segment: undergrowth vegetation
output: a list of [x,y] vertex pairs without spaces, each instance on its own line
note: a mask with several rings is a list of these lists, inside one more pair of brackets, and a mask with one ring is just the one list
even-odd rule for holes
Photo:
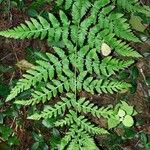
[[[4,31],[0,31],[0,35],[7,38],[22,39],[35,39],[46,40],[53,49],[52,53],[36,53],[39,59],[36,61],[36,65],[34,65],[24,74],[22,79],[19,79],[15,87],[11,91],[6,100],[6,102],[13,100],[15,100],[14,104],[26,106],[36,107],[35,111],[27,117],[30,119],[37,120],[44,119],[55,118],[54,127],[64,127],[67,129],[58,145],[58,149],[79,150],[83,149],[88,150],[95,150],[99,149],[94,140],[95,135],[108,134],[109,136],[109,131],[121,124],[127,127],[133,126],[134,122],[133,118],[137,113],[132,106],[128,105],[124,100],[120,100],[115,106],[111,105],[107,106],[99,106],[90,99],[84,97],[82,93],[87,93],[91,95],[122,93],[126,92],[132,86],[128,82],[120,80],[117,75],[120,71],[124,70],[134,64],[134,60],[142,56],[127,43],[132,42],[141,42],[138,37],[136,37],[123,11],[121,10],[127,11],[129,13],[134,12],[143,14],[149,17],[150,13],[150,9],[148,7],[140,5],[137,0],[132,0],[128,1],[122,0],[95,0],[56,0],[55,4],[59,10],[54,13],[47,13],[46,17],[40,16],[31,19],[11,29]],[[99,118],[105,118],[107,121],[107,128],[101,127],[91,120],[92,117]],[[19,99],[19,94],[29,90],[31,95],[24,99]],[[52,101],[52,104],[48,103]]]

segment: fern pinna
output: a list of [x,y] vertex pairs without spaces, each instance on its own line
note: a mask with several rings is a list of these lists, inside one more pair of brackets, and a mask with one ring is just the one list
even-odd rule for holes
[[[135,113],[132,106],[129,106],[126,102],[122,101],[115,106],[99,107],[86,98],[82,97],[80,93],[83,91],[93,94],[110,93],[112,94],[118,92],[126,91],[131,85],[123,81],[119,81],[115,76],[116,73],[127,68],[134,63],[131,57],[141,57],[141,55],[128,45],[125,41],[139,42],[139,40],[133,33],[127,21],[122,13],[120,13],[119,8],[140,13],[148,14],[149,10],[150,9],[141,7],[136,0],[127,1],[128,7],[125,4],[125,0],[95,0],[55,0],[60,10],[59,13],[59,17],[57,17],[51,13],[47,14],[47,18],[38,15],[37,19],[33,18],[16,27],[5,31],[1,31],[0,35],[5,37],[18,39],[33,38],[47,39],[49,43],[54,48],[54,53],[39,54],[40,59],[36,61],[37,65],[27,71],[12,90],[6,101],[9,101],[15,98],[21,93],[29,89],[32,89],[31,98],[26,100],[16,100],[15,103],[22,105],[36,105],[40,103],[45,103],[59,96],[60,100],[55,105],[44,108],[42,112],[38,111],[27,118],[36,120],[54,117],[59,119],[55,122],[55,126],[68,126],[68,131],[58,146],[59,150],[67,149],[70,150],[95,150],[99,149],[92,138],[95,134],[109,134],[109,130],[97,126],[86,118],[89,113],[94,117],[100,118],[101,117],[106,118],[108,122],[108,129],[114,128],[121,123],[128,127],[133,126],[133,119],[132,117]],[[107,49],[101,45],[106,45],[115,55],[111,56],[108,54],[102,56],[102,50],[106,51]],[[124,59],[114,58],[113,56],[129,57],[129,59],[123,60]],[[44,83],[38,91],[36,87],[40,82]]]

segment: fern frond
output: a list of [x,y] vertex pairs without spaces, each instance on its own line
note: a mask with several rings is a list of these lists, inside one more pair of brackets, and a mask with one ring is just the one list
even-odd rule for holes
[[94,92],[95,91],[100,94],[103,93],[109,93],[113,94],[115,92],[120,92],[126,90],[124,91],[128,90],[129,86],[130,88],[130,84],[128,84],[128,83],[115,80],[107,80],[99,79],[101,80],[94,79],[91,77],[87,77],[89,78],[85,78],[83,84],[83,88],[84,90],[93,94]]
[[83,144],[83,149],[86,150],[99,150],[99,149],[96,145],[94,140],[90,137],[86,136],[82,136],[84,137]]
[[[59,13],[61,22],[56,19],[56,17],[50,13],[49,14],[49,19],[47,19],[47,20],[40,16],[36,19],[31,18],[31,21],[26,21],[26,25],[22,24],[16,28],[5,31],[0,31],[0,35],[7,37],[20,38],[24,39],[25,38],[48,38],[48,41],[54,43],[58,43],[62,41],[66,44],[68,39],[69,33],[70,31],[71,33],[71,38],[73,41],[75,45],[77,41],[80,46],[83,46],[87,35],[88,37],[88,43],[92,49],[95,45],[97,50],[99,49],[103,41],[103,40],[110,45],[111,43],[111,47],[117,49],[116,51],[120,54],[127,56],[131,56],[140,57],[140,56],[137,52],[130,48],[127,48],[121,43],[116,39],[114,37],[115,35],[121,37],[126,36],[125,39],[129,38],[130,41],[132,39],[137,42],[136,37],[132,34],[131,30],[129,26],[126,22],[126,19],[123,18],[122,14],[117,13],[113,13],[107,17],[107,15],[105,18],[105,14],[100,13],[99,17],[99,21],[97,25],[96,23],[91,29],[91,25],[95,23],[95,18],[91,15],[82,21],[79,25],[72,21],[73,25],[68,19],[68,18],[63,11],[59,11],[61,12]],[[74,3],[73,12],[73,17],[77,17],[77,13],[80,19],[85,15],[87,11],[91,6],[90,2],[88,1],[81,1],[83,2],[78,1]],[[90,9],[91,14],[99,11],[101,7],[105,6],[105,5],[110,2],[106,0],[106,1],[102,2],[96,1],[92,8]],[[97,7],[96,5],[97,3],[101,4]],[[100,32],[103,28],[105,32]],[[107,7],[106,6],[105,11],[107,10],[108,13]],[[88,30],[90,30],[89,34],[88,35]],[[120,51],[120,47],[122,48]],[[112,37],[113,39],[109,38]],[[72,19],[75,20],[75,18]],[[107,27],[107,32],[106,30]]]
[[[65,67],[64,70],[66,74],[69,78],[61,76],[62,77],[64,77],[60,80],[56,80],[56,79],[51,80],[51,83],[47,83],[45,87],[41,87],[41,90],[39,91],[34,91],[32,94],[32,98],[29,100],[23,100],[15,102],[18,104],[25,105],[34,105],[39,103],[42,102],[44,103],[46,100],[50,100],[51,98],[56,96],[59,93],[63,93],[65,88],[66,92],[70,90],[75,91],[77,84],[77,90],[80,91],[83,89],[88,92],[93,93],[94,93],[94,91],[98,92],[100,95],[103,91],[105,93],[109,93],[113,94],[114,92],[118,92],[126,90],[130,87],[130,84],[123,82],[114,80],[114,81],[105,80],[101,79],[102,80],[93,79],[93,77],[91,77],[85,78],[85,77],[87,74],[87,72],[85,71],[78,75],[77,79],[76,81],[75,75],[70,71],[68,71],[68,65],[66,69]],[[14,91],[13,91],[8,98],[9,99],[13,97]],[[59,71],[56,73],[60,73]],[[65,62],[64,66],[66,64]],[[19,92],[21,92],[20,90]]]
[[72,139],[74,137],[75,137],[77,129],[77,127],[73,125],[74,126],[71,126],[69,130],[66,134],[65,137],[63,137],[59,146],[57,147],[61,150],[63,150],[68,144]]
[[96,22],[97,16],[98,12],[99,14],[100,9],[105,8],[105,6],[109,4],[110,2],[110,0],[105,0],[101,1],[97,0],[98,1],[95,1],[92,8],[91,9],[91,16],[93,16],[93,19],[94,17]]
[[107,29],[106,30],[102,30],[104,31],[100,33],[99,36],[102,36],[104,41],[109,44],[111,48],[112,48],[120,55],[130,57],[135,57],[139,58],[137,57],[142,57],[140,54],[128,45],[127,46],[126,42],[122,42],[122,40],[117,40],[114,36],[116,35],[112,34],[108,34],[109,32]]
[[[48,76],[48,70],[44,69],[44,68],[40,66],[37,66],[32,69],[27,71],[28,74],[23,75],[24,78],[23,79],[19,79],[16,85],[11,91],[10,95],[7,97],[6,101],[9,101],[16,97],[17,95],[25,90],[28,90],[31,86],[35,86],[35,84],[42,81],[42,80],[46,80],[44,81],[46,82],[48,78],[47,78]],[[49,69],[49,73],[50,71],[51,73],[54,71],[53,67],[49,67],[48,69]]]
[[101,128],[96,127],[92,124],[90,123],[92,122],[88,122],[88,120],[83,116],[79,116],[79,117],[74,119],[78,126],[79,126],[83,129],[91,134],[107,134],[109,133],[105,130]]
[[141,57],[141,55],[127,44],[128,43],[121,41],[123,40],[117,40],[117,38],[115,38],[115,34],[109,32],[109,29],[101,30],[103,31],[99,32],[99,28],[97,24],[95,27],[91,28],[89,33],[88,35],[88,39],[89,47],[92,48],[96,48],[97,51],[100,52],[100,49],[103,42],[107,43],[111,48],[115,50],[115,52],[116,52],[120,55],[130,57]]
[[[130,116],[132,121],[133,108],[124,102],[118,104],[114,107],[110,105],[106,107],[99,107],[95,104],[81,96],[80,92],[85,92],[89,94],[95,94],[108,93],[112,94],[116,92],[124,92],[131,86],[128,83],[117,80],[114,74],[129,67],[129,66],[135,62],[129,58],[125,60],[112,57],[110,53],[118,54],[113,56],[119,55],[138,58],[142,56],[131,47],[125,41],[141,42],[134,34],[131,27],[124,15],[117,8],[121,7],[129,11],[144,13],[148,13],[150,9],[146,8],[142,9],[137,0],[130,0],[125,7],[125,1],[121,0],[56,0],[55,2],[59,8],[67,10],[67,11],[60,10],[58,15],[48,14],[46,18],[38,15],[37,19],[32,18],[28,21],[25,21],[25,23],[11,29],[4,31],[0,31],[1,36],[18,39],[33,38],[47,39],[54,51],[50,53],[38,54],[39,58],[36,62],[35,66],[29,70],[23,75],[23,79],[20,79],[12,90],[6,101],[14,99],[21,93],[30,89],[30,98],[26,100],[16,100],[15,103],[25,106],[28,105],[35,105],[41,103],[46,103],[56,97],[60,98],[60,101],[44,108],[41,112],[37,111],[32,114],[28,119],[38,120],[52,118],[54,117],[58,120],[53,124],[57,127],[67,126],[70,128],[69,131],[63,139],[57,149],[63,150],[66,149],[73,150],[99,150],[91,137],[97,134],[108,134],[107,130],[93,124],[90,120],[86,119],[86,115],[89,114],[97,118],[104,117],[108,123],[108,129],[112,129],[120,124],[124,118],[119,113],[120,109],[126,115]],[[106,55],[102,52],[106,51],[111,51]],[[130,113],[126,111],[128,109]]]
[[80,150],[80,144],[77,142],[81,142],[78,137],[77,135],[76,137],[72,139],[67,149],[68,150],[72,150],[72,149],[76,150]]
[[25,21],[25,24],[21,24],[18,26],[14,28],[6,30],[7,31],[0,31],[0,35],[5,37],[19,39],[23,39],[28,38],[26,39],[32,38],[37,39],[35,38],[40,38],[41,40],[45,38],[49,38],[47,39],[52,40],[56,42],[57,42],[60,40],[61,36],[64,31],[69,25],[70,24],[66,15],[61,10],[60,12],[60,18],[62,22],[62,26],[60,23],[53,14],[49,13],[48,16],[49,16],[48,20],[47,20],[40,16],[37,17],[37,19],[31,18],[30,21]]
[[70,114],[67,114],[65,118],[56,122],[55,125],[58,126],[71,125],[74,121],[76,125],[82,129],[90,133],[91,134],[108,134],[108,133],[105,129],[97,127],[96,127],[87,120],[84,116],[79,116],[78,118],[77,113],[73,112],[75,111],[70,111]]
[[81,47],[83,46],[86,38],[87,33],[88,35],[88,30],[90,26],[94,23],[95,18],[92,17],[94,16],[91,16],[87,18],[81,22],[80,26],[80,30],[77,32],[79,32],[78,37],[78,42]]
[[[91,49],[90,53],[89,53],[86,55],[85,64],[87,71],[92,74],[95,73],[99,76],[104,75],[108,77],[115,73],[128,67],[132,64],[135,62],[131,60],[129,60],[126,61],[118,59],[110,57],[108,57],[104,58],[100,63],[100,60],[97,55],[96,50],[92,51]],[[78,61],[80,65],[79,66],[81,66],[81,63],[79,62],[82,62],[79,55],[78,59],[80,59],[80,61]],[[79,68],[78,66],[76,67]],[[80,71],[82,71],[81,69]],[[93,60],[94,59],[96,60]]]
[[[75,25],[76,23],[76,22],[81,24],[80,25],[79,32],[78,30],[77,32],[78,28],[77,26],[72,26],[71,29],[71,34],[72,40],[73,40],[75,44],[77,40],[77,37],[78,37],[78,42],[80,46],[83,46],[88,30],[88,29],[97,19],[96,15],[100,9],[110,2],[109,0],[101,1],[96,1],[91,9],[91,15],[85,19],[80,23],[80,19],[81,21],[82,18],[86,13],[89,8],[90,8],[91,4],[89,1],[85,0],[83,1],[79,1],[75,2],[75,4],[73,6],[73,18]],[[75,35],[79,35],[77,36]],[[74,15],[75,14],[77,15]],[[75,17],[77,18],[74,18]]]
[[108,17],[103,15],[104,14],[100,14],[99,17],[99,28],[102,29],[106,29],[106,27],[108,28],[110,33],[114,33],[117,36],[125,39],[129,41],[139,42],[139,40],[132,32],[128,23],[127,22],[127,21],[124,17],[123,19],[123,15],[118,13],[119,14],[115,13],[111,13]]
[[116,6],[117,4],[119,8],[120,7],[128,11],[128,12],[132,12],[133,14],[133,12],[142,13],[146,15],[148,17],[150,17],[150,8],[141,6],[139,2],[140,1],[135,0],[127,1],[129,2],[122,0],[115,0],[116,4]]
[[97,146],[96,146],[94,141],[86,132],[81,129],[78,129],[78,127],[74,125],[73,125],[69,131],[70,132],[67,132],[65,137],[61,140],[61,145],[60,143],[59,149],[62,150],[65,148],[68,150],[76,149],[77,147],[77,150],[81,149],[86,150],[98,150]]
[[73,2],[73,0],[56,0],[57,7],[58,6],[62,6],[60,5],[64,6],[64,7],[66,10],[70,8],[72,6]]
[[126,60],[126,61],[114,58],[113,58],[109,56],[105,58],[101,61],[98,56],[96,49],[93,49],[89,50],[89,46],[88,45],[83,47],[78,51],[77,56],[73,55],[70,55],[69,59],[73,66],[75,66],[79,71],[80,72],[84,71],[84,68],[86,68],[88,72],[89,73],[91,74],[96,73],[98,77],[101,77],[101,75],[104,75],[108,77],[115,73],[128,67],[135,62],[132,60]]
[[130,57],[132,57],[139,58],[143,56],[140,54],[128,45],[127,44],[126,42],[122,42],[121,40],[117,40],[117,39],[113,37],[106,40],[108,41],[108,42],[113,49],[114,47],[115,52],[120,55]]
[[[67,93],[65,98],[61,98],[61,101],[56,104],[52,107],[51,106],[47,107],[39,114],[37,113],[27,118],[29,119],[38,120],[42,118],[47,119],[52,117],[56,117],[56,116],[64,114],[64,112],[68,109],[72,107],[78,112],[81,113],[81,112],[86,113],[84,114],[90,113],[95,117],[99,117],[97,118],[103,117],[107,119],[109,119],[110,116],[115,116],[116,114],[116,113],[111,105],[105,108],[105,107],[98,108],[97,106],[84,98],[80,98],[79,100],[76,100],[75,95],[71,93]],[[75,117],[74,112],[71,111],[70,114],[67,114],[64,120],[61,121],[56,123],[57,126],[69,125],[72,124]],[[16,101],[15,103],[19,104],[20,103]]]
[[[130,65],[134,63],[134,62],[133,60],[129,60],[125,61],[110,57],[107,57],[103,59],[100,65],[100,70],[103,75],[107,76],[111,76],[111,75],[116,73],[114,72],[117,72],[121,70],[125,70],[124,69],[129,67]],[[93,65],[94,67],[94,62]]]
[[72,7],[72,19],[74,24],[78,25],[80,22],[82,18],[86,13],[90,7],[91,5],[90,1],[86,0],[77,0],[79,1],[75,1]]
[[[61,101],[56,104],[52,107],[51,106],[47,107],[43,110],[41,114],[38,115],[37,113],[35,116],[33,115],[27,118],[35,120],[38,118],[38,120],[42,118],[50,118],[54,116],[55,117],[57,117],[59,115],[65,114],[64,113],[68,107],[68,110],[71,106],[71,102],[74,98],[74,94],[71,94],[69,93],[65,95],[68,96],[64,98],[63,96],[61,99]],[[20,104],[19,101],[14,102],[17,104]]]
[[[80,46],[83,46],[84,43],[86,38],[87,34],[89,34],[89,38],[88,36],[90,42],[93,42],[92,39],[100,40],[101,39],[94,37],[97,35],[95,34],[99,32],[103,29],[107,29],[106,28],[109,30],[109,34],[113,33],[117,36],[125,39],[130,41],[139,42],[139,39],[133,34],[129,25],[127,22],[127,21],[123,16],[122,14],[112,13],[109,16],[105,15],[102,13],[99,14],[98,22],[95,26],[94,24],[93,30],[90,31],[92,32],[87,32],[90,26],[94,23],[95,23],[95,19],[92,14],[94,9],[98,10],[93,6],[91,10],[91,16],[87,17],[86,19],[81,22],[78,37],[79,37],[78,41]],[[70,37],[75,37],[76,34],[76,39],[72,38],[74,42],[77,40],[77,26],[73,26],[72,28],[72,32],[70,33],[75,34]],[[100,38],[102,39],[102,35]],[[110,8],[109,6],[108,8]]]
[[82,132],[80,133],[79,134],[80,138],[79,136],[80,140],[79,145],[81,145],[81,148],[84,150],[99,150],[99,149],[96,145],[94,140],[92,140],[94,139],[90,137],[87,133]]
[[[70,56],[66,56],[64,53],[64,51],[59,48],[54,48],[57,55],[56,57],[55,55],[48,53],[46,53],[46,56],[41,58],[43,60],[36,61],[37,64],[38,65],[33,68],[27,71],[26,74],[23,75],[24,78],[19,80],[16,85],[12,90],[6,101],[10,101],[11,100],[19,94],[24,91],[27,90],[33,86],[36,86],[36,84],[42,81],[46,82],[45,83],[49,80],[51,80],[54,78],[54,74],[56,74],[58,78],[58,80],[53,80],[52,83],[54,85],[49,86],[49,83],[45,89],[43,86],[43,92],[37,91],[35,93],[33,102],[36,101],[35,103],[37,103],[40,101],[45,101],[44,99],[49,98],[51,98],[51,93],[53,93],[53,95],[55,95],[54,93],[58,91],[55,89],[57,89],[61,92],[61,90],[62,86],[58,86],[58,88],[54,89],[56,88],[53,88],[59,84],[60,84],[64,85],[66,90],[68,90],[68,88],[67,83],[68,85],[67,76],[68,78],[72,78],[74,75],[74,74],[69,68],[69,62],[68,57]],[[48,94],[46,98],[45,96],[45,94],[49,91],[46,89],[51,89],[51,91],[54,91]],[[32,103],[32,100],[28,101],[26,101],[26,105],[28,105]],[[63,72],[67,77],[64,77]],[[73,86],[70,87],[73,89]],[[40,98],[39,95],[39,94],[41,94]],[[45,97],[43,100],[43,98],[42,97]],[[35,100],[38,99],[37,101]]]
[[37,104],[41,102],[44,103],[48,100],[49,100],[53,97],[57,97],[55,96],[59,94],[57,93],[63,93],[65,88],[66,91],[73,90],[71,91],[75,91],[75,85],[74,83],[75,81],[73,77],[70,79],[64,78],[66,79],[62,82],[58,80],[54,80],[54,79],[50,82],[52,83],[47,83],[45,87],[41,87],[41,91],[35,91],[31,94],[32,96],[33,97],[29,100],[19,100],[15,102],[16,104],[25,105],[32,105],[30,104],[34,105]]
[[74,123],[74,119],[72,118],[76,117],[76,113],[75,112],[70,110],[68,114],[66,114],[65,118],[55,122],[55,126],[58,127],[58,126],[62,127],[66,125],[70,126],[71,125]]
[[93,139],[87,134],[83,132],[79,132],[81,133],[77,133],[77,134],[71,141],[68,146],[67,150],[73,150],[71,149],[77,150],[81,150],[79,149],[86,150],[99,150],[99,149],[96,145]]
[[86,114],[89,113],[90,113],[95,117],[101,118],[99,117],[109,118],[110,115],[111,117],[114,113],[113,108],[112,110],[112,106],[109,106],[105,108],[105,107],[98,108],[98,106],[97,106],[91,102],[85,99],[86,98],[82,98],[77,101],[75,100],[71,102],[75,110],[79,112],[80,113],[82,112]]
[[54,30],[54,29],[50,27],[50,25],[47,20],[40,16],[38,16],[38,20],[33,18],[32,17],[30,21],[25,21],[26,24],[22,24],[19,26],[12,29],[7,30],[5,31],[1,31],[0,34],[2,36],[18,39],[33,38],[37,38],[39,37],[40,39],[44,39],[46,36],[49,30]]

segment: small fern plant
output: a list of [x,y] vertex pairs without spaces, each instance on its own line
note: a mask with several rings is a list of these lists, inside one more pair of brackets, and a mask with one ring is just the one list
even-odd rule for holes
[[[42,111],[36,110],[38,111],[27,118],[37,120],[51,118],[56,118],[55,127],[61,127],[66,126],[68,130],[57,147],[60,150],[68,149],[66,150],[95,150],[99,149],[96,145],[92,137],[98,134],[109,134],[109,130],[121,124],[129,127],[133,125],[133,117],[135,114],[135,110],[125,102],[121,101],[115,106],[100,107],[86,97],[82,96],[82,92],[101,95],[103,93],[107,94],[108,93],[126,92],[130,86],[130,84],[118,79],[115,74],[127,68],[134,63],[133,58],[141,57],[142,56],[126,43],[126,41],[139,42],[141,41],[134,35],[130,26],[124,15],[120,12],[120,8],[132,12],[144,13],[146,15],[150,14],[149,8],[140,6],[137,0],[132,0],[128,1],[122,0],[94,0],[55,0],[56,4],[59,9],[59,13],[54,14],[48,13],[47,17],[38,16],[37,19],[33,18],[14,28],[4,31],[0,31],[0,35],[8,38],[23,39],[46,39],[54,50],[52,53],[38,54],[40,59],[36,61],[37,65],[33,67],[24,74],[22,79],[19,79],[16,85],[12,90],[6,101],[9,101],[15,99],[15,103],[25,106],[29,105],[33,106],[42,103],[48,105]],[[97,125],[91,121],[90,116],[98,118],[104,117],[108,123],[108,128],[104,128]],[[18,100],[17,96],[21,93],[30,89],[31,91],[31,95],[29,99]],[[55,100],[56,97],[61,100],[53,105],[49,105],[49,102],[50,101]],[[41,88],[37,88],[40,83]]]

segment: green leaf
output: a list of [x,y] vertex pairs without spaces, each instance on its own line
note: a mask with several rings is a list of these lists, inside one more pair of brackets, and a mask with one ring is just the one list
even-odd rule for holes
[[122,104],[121,109],[123,109],[126,113],[128,115],[132,115],[134,111],[133,106],[129,106],[125,101],[121,101]]
[[145,80],[147,85],[150,86],[150,77],[146,77]]
[[0,83],[0,96],[5,98],[9,93],[9,87],[6,85]]
[[5,0],[0,0],[0,4],[1,3]]
[[136,135],[137,133],[134,129],[128,128],[123,129],[125,130],[124,135],[125,139],[133,139]]
[[3,114],[0,114],[0,124],[3,124]]
[[126,113],[124,110],[120,109],[119,108],[118,115],[119,117],[123,117],[127,114]]
[[42,135],[40,134],[36,134],[38,133],[33,132],[33,137],[36,142],[43,142],[44,140]]
[[33,144],[31,148],[31,150],[38,150],[39,144],[39,142],[37,142]]
[[10,135],[12,134],[12,129],[9,127],[2,125],[0,125],[0,132],[3,138],[3,139],[8,140]]
[[147,143],[145,147],[147,149],[145,150],[150,150],[150,143]]
[[43,125],[48,128],[52,128],[54,125],[55,119],[51,118],[47,118],[49,119],[44,119],[42,122]]
[[132,94],[136,93],[137,89],[137,83],[134,79],[133,81],[132,79],[131,84],[132,85],[130,89],[131,94]]
[[13,136],[14,137],[10,137],[8,140],[8,142],[10,146],[15,145],[19,145],[20,142],[19,141],[17,137],[18,136]]
[[29,9],[28,12],[27,12],[30,17],[34,17],[38,16],[38,12],[34,9]]
[[125,125],[123,126],[129,127],[133,126],[134,122],[133,118],[131,117],[133,116],[127,115],[123,118],[125,119],[121,122]]
[[137,67],[135,65],[132,69],[131,75],[133,80],[137,80],[137,79],[139,76],[139,71]]
[[53,136],[58,137],[60,137],[60,134],[58,130],[54,128],[53,129],[53,133],[52,131],[53,135]]
[[60,144],[61,140],[61,137],[59,133],[55,130],[54,129],[52,135],[49,140],[50,141],[48,141],[50,146],[52,150],[57,148],[58,144]]
[[108,119],[108,128],[110,129],[115,127],[118,126],[118,125],[120,122],[119,118],[117,119],[114,117],[112,117]]
[[127,72],[123,71],[119,73],[119,78],[120,80],[124,80],[128,78],[130,74]]
[[146,134],[145,133],[141,133],[140,135],[141,141],[142,141],[144,145],[146,145],[148,141],[148,138]]
[[131,26],[132,24],[133,29],[138,30],[136,31],[144,32],[144,30],[148,27],[145,25],[143,25],[142,21],[144,20],[142,18],[138,16],[132,15],[130,21]]

